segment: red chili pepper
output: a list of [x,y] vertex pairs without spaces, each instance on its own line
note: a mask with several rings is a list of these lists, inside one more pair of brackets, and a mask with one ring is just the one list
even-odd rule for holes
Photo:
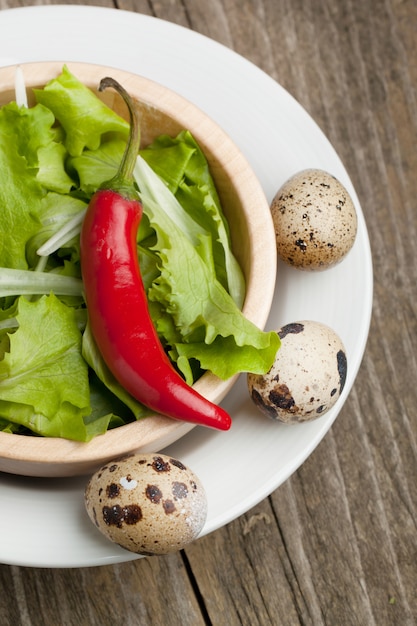
[[82,227],[80,244],[82,273],[90,327],[97,346],[106,364],[117,380],[132,396],[152,410],[173,418],[227,431],[231,425],[231,419],[227,412],[202,396],[186,383],[174,368],[163,348],[151,319],[140,271],[136,246],[136,235],[142,215],[142,206],[133,183],[133,169],[139,148],[140,136],[139,124],[132,99],[115,79],[105,78],[100,82],[99,91],[111,86],[120,93],[128,106],[130,117],[130,136],[118,174],[95,193],[90,202]]

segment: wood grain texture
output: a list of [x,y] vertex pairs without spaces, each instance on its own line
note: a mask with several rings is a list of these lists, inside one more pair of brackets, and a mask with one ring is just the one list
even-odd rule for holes
[[[411,626],[417,623],[417,406],[416,380],[417,316],[416,209],[417,187],[417,58],[415,47],[417,4],[411,0],[322,0],[213,0],[207,3],[190,0],[122,0],[117,8],[153,15],[196,30],[236,50],[276,79],[306,108],[332,142],[348,170],[361,202],[369,231],[374,263],[375,285],[373,318],[366,354],[352,392],[333,428],[303,466],[270,497],[224,528],[194,543],[184,552],[165,558],[83,570],[47,570],[0,566],[1,587],[0,606],[1,623],[29,626],[44,624],[164,624],[362,626]],[[0,9],[37,3],[0,0]]]

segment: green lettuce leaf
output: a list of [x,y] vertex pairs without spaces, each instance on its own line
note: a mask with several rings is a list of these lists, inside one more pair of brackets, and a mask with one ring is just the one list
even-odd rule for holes
[[6,137],[14,141],[14,146],[19,155],[24,157],[28,169],[31,173],[45,189],[64,193],[68,193],[73,185],[73,182],[66,171],[65,166],[66,150],[60,139],[60,133],[54,128],[55,118],[52,112],[40,104],[30,108],[18,107],[14,102],[2,107],[0,114],[3,119],[2,129]]
[[[167,345],[171,346],[170,356],[176,361],[176,354],[182,358],[176,363],[188,380],[193,367],[183,359],[197,359],[204,369],[208,369],[221,378],[226,379],[241,371],[266,372],[272,364],[280,343],[276,332],[263,332],[245,317],[235,302],[217,278],[213,255],[212,238],[209,234],[184,236],[184,222],[177,220],[180,208],[168,188],[142,158],[138,157],[135,173],[146,215],[157,236],[155,248],[160,259],[160,274],[153,282],[148,291],[149,303],[159,303],[159,307],[149,307],[159,333],[163,336]],[[172,323],[168,322],[167,315],[172,318]],[[165,315],[161,317],[161,311],[165,311]]]
[[[35,267],[39,260],[37,252],[42,245],[46,242],[58,231],[75,217],[84,213],[87,206],[87,202],[71,195],[49,192],[40,202],[38,214],[40,222],[36,231],[32,236],[27,239],[26,250],[26,256],[31,267]],[[79,261],[79,234],[77,233],[71,240],[66,242],[65,249],[60,256],[68,256],[74,261]]]
[[92,150],[99,148],[103,134],[111,132],[120,132],[127,136],[129,127],[128,123],[109,108],[87,87],[83,84],[64,66],[62,73],[55,79],[51,81],[42,89],[34,90],[37,101],[50,109],[65,131],[64,143],[71,156],[79,156],[85,148]]
[[0,362],[0,417],[25,425],[35,432],[45,435],[81,440],[86,440],[87,436],[84,417],[90,415],[88,368],[81,354],[81,334],[77,326],[74,311],[59,301],[57,297],[52,294],[33,302],[20,297],[10,313],[18,324],[18,328],[9,335],[10,346]]
[[[21,143],[25,125],[21,128],[19,122],[22,117],[16,106],[9,105],[0,109],[0,170],[2,174],[0,188],[1,226],[0,251],[0,266],[18,269],[27,269],[28,265],[26,260],[25,249],[27,240],[36,233],[40,223],[37,215],[40,210],[41,202],[45,192],[42,187],[36,179],[36,171],[28,165],[26,158],[19,153],[19,147]],[[9,122],[13,116],[15,123]],[[9,115],[11,111],[13,115]]]
[[82,154],[69,159],[68,165],[71,170],[75,171],[79,181],[79,188],[89,197],[105,182],[111,180],[115,175],[119,166],[126,146],[126,142],[119,139],[114,138],[102,142],[99,148],[95,150],[84,150]]
[[217,191],[212,178],[206,158],[199,146],[189,131],[184,130],[175,137],[163,135],[156,139],[146,150],[142,150],[140,154],[148,164],[167,184],[170,190],[175,196],[181,206],[202,229],[211,236],[214,264],[217,278],[230,294],[240,309],[243,305],[245,290],[245,283],[242,271],[231,249],[229,227],[223,213]]
[[37,179],[39,183],[49,190],[63,194],[68,194],[74,185],[74,182],[67,173],[65,169],[65,161],[67,157],[67,152],[65,148],[61,143],[51,142],[47,145],[39,147],[38,153],[38,168]]
[[0,266],[21,269],[28,268],[25,249],[27,241],[37,234],[44,209],[45,198],[49,190],[67,194],[73,185],[72,180],[65,170],[66,149],[62,144],[55,141],[57,134],[53,129],[55,119],[51,111],[40,105],[31,108],[19,107],[13,102],[0,108],[0,171],[8,174],[2,176],[0,187],[1,224],[2,234],[0,242]]

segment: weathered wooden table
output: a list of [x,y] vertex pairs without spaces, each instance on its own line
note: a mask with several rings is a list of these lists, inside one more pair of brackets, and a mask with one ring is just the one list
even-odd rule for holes
[[[411,0],[313,1],[302,0],[140,0],[100,1],[96,4],[153,15],[198,31],[232,48],[255,63],[292,93],[324,130],[344,162],[360,198],[369,231],[374,261],[375,283],[373,319],[367,349],[353,391],[330,432],[303,466],[271,496],[231,524],[201,539],[179,554],[102,567],[50,570],[1,565],[0,621],[2,625],[166,625],[233,624],[313,625],[406,626],[417,623],[417,257],[417,54],[416,50],[417,4]],[[0,0],[0,9],[50,3],[46,1]]]

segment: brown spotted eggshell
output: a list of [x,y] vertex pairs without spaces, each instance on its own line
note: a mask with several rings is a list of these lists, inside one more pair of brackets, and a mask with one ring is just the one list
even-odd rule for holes
[[274,363],[266,375],[248,374],[247,379],[250,396],[261,412],[270,418],[288,424],[313,420],[323,415],[336,403],[345,385],[347,370],[346,351],[340,338],[332,329],[322,323],[311,321],[303,321],[285,325],[277,331],[282,341]]
[[101,532],[109,539],[127,550],[144,555],[160,555],[179,550],[196,538],[202,529],[207,515],[207,502],[204,489],[198,477],[179,460],[160,454],[135,454],[105,465],[90,478],[85,491],[85,504],[89,517]]
[[347,190],[333,175],[318,169],[309,169],[300,172],[289,179],[278,191],[271,204],[271,212],[274,224],[278,256],[288,264],[299,269],[315,271],[329,268],[340,262],[353,246],[357,231],[357,216],[354,204]]

